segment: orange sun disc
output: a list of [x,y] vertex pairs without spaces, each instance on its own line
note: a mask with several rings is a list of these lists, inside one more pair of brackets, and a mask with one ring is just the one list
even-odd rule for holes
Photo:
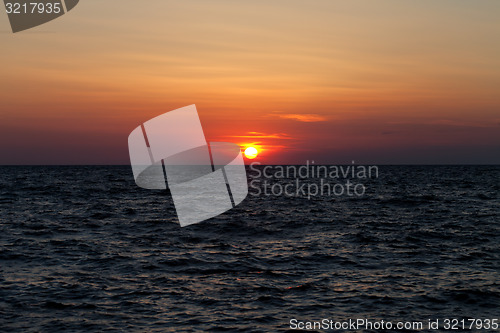
[[258,154],[258,150],[254,147],[248,147],[244,152],[245,156],[250,159],[252,159],[256,158]]

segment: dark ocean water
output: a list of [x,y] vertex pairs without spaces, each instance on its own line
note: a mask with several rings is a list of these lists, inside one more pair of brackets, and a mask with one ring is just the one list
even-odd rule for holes
[[[324,319],[341,320],[362,318],[391,321],[425,321],[432,318],[500,318],[500,166],[388,167],[380,167],[380,178],[363,181],[367,192],[363,197],[336,196],[296,197],[251,195],[235,209],[201,224],[179,228],[171,198],[166,191],[149,191],[136,187],[129,167],[0,167],[0,331],[13,332],[153,331],[192,332],[204,331],[251,332],[287,331],[292,317],[303,321]],[[291,179],[274,180],[283,184]]]

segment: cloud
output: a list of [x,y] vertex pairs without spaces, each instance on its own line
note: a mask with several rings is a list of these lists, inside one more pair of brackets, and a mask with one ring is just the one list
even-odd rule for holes
[[466,121],[446,119],[435,119],[431,120],[400,121],[396,121],[388,122],[388,124],[393,125],[399,125],[422,126],[432,126],[455,127],[480,128],[489,128],[498,126],[500,123],[495,124],[495,122],[489,121]]
[[233,136],[230,137],[237,138],[260,139],[291,139],[291,138],[288,134],[284,133],[276,133],[268,134],[260,132],[248,132],[247,135],[243,135]]
[[318,122],[327,121],[327,118],[323,116],[315,114],[282,114],[284,115],[279,115],[280,118],[290,119],[302,122]]

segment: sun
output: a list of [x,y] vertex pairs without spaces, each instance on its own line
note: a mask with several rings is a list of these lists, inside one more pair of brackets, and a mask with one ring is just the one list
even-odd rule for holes
[[245,155],[248,159],[252,159],[256,158],[258,154],[258,150],[254,147],[249,147],[245,149],[244,153]]

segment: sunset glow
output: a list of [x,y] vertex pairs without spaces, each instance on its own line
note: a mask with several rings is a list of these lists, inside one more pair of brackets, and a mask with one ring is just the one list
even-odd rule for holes
[[254,147],[247,147],[244,152],[245,156],[249,159],[255,159],[258,155],[258,150]]
[[[119,13],[113,1],[86,2],[64,17],[24,33],[0,35],[2,47],[0,77],[0,153],[5,164],[125,164],[129,162],[126,141],[128,133],[144,120],[187,105],[196,104],[207,141],[235,142],[244,148],[256,147],[262,164],[294,164],[314,160],[318,163],[400,163],[404,164],[465,163],[499,163],[500,156],[500,43],[494,43],[500,33],[498,1],[334,1],[330,0],[253,2],[150,0],[147,5],[133,0],[121,0]],[[5,32],[10,29],[7,15],[0,15],[0,24]]]

